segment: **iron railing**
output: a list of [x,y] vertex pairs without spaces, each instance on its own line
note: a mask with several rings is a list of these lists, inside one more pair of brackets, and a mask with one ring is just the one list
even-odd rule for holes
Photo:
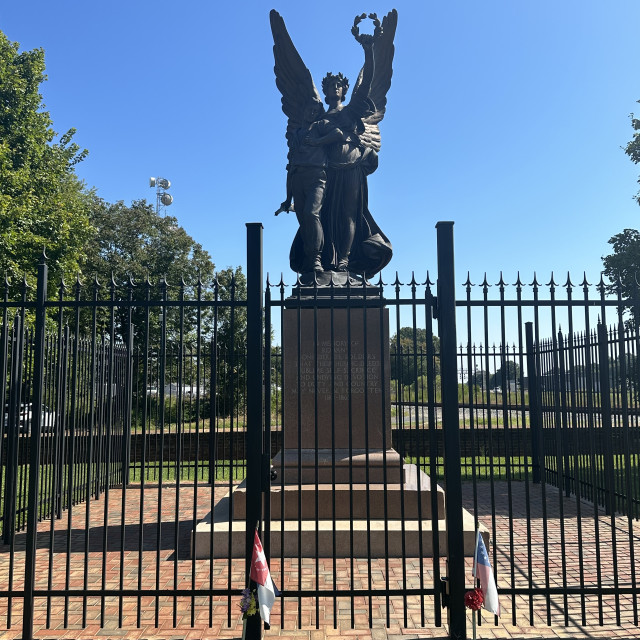
[[[638,333],[628,302],[584,281],[578,297],[572,284],[505,283],[473,285],[467,277],[464,295],[454,301],[452,237],[442,237],[438,287],[429,279],[339,289],[268,283],[263,291],[257,228],[249,229],[248,290],[238,281],[187,284],[61,285],[55,296],[47,296],[46,262],[41,264],[35,301],[24,288],[13,302],[8,287],[0,306],[0,400],[5,408],[0,441],[0,521],[3,539],[0,568],[0,615],[8,628],[21,623],[25,639],[38,627],[93,625],[143,626],[215,626],[222,612],[229,627],[239,624],[237,604],[246,580],[249,539],[259,521],[272,574],[282,592],[272,619],[285,629],[304,622],[308,626],[394,624],[394,608],[404,611],[402,626],[441,625],[443,603],[459,637],[466,633],[460,595],[472,582],[460,514],[469,511],[469,531],[486,530],[503,610],[515,624],[590,622],[591,601],[596,603],[597,621],[638,624],[637,521],[639,516]],[[196,554],[196,529],[208,523],[221,534],[204,536],[205,554]],[[308,427],[313,446],[305,453],[301,442]],[[294,466],[275,456],[286,450],[294,454]],[[389,476],[406,464],[405,483]],[[341,486],[361,485],[358,500]],[[344,449],[349,452],[341,471],[335,462]],[[290,540],[281,535],[288,522],[296,533]],[[359,419],[364,440],[353,443]],[[305,459],[312,471],[302,482]]]

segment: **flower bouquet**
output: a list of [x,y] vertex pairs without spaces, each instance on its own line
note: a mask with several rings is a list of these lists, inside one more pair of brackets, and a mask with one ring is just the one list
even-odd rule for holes
[[[479,610],[482,606],[484,602],[484,596],[482,590],[479,588],[475,588],[466,592],[464,599],[465,606],[474,612]],[[472,615],[473,633],[473,640],[476,640],[476,620],[475,615]]]
[[245,640],[246,636],[246,621],[249,617],[257,614],[258,610],[256,594],[255,590],[251,591],[249,588],[245,588],[242,592],[242,598],[239,606],[242,612],[243,626],[243,630],[242,639]]

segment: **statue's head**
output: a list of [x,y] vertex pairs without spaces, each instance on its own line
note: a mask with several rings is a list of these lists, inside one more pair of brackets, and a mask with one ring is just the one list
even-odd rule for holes
[[330,72],[329,71],[322,81],[322,89],[325,96],[325,101],[328,105],[336,101],[336,98],[339,98],[338,102],[344,101],[349,87],[349,80],[341,73],[335,75]]
[[304,112],[304,117],[305,121],[310,123],[314,122],[319,119],[324,112],[324,108],[321,101],[318,99],[312,99],[306,106]]

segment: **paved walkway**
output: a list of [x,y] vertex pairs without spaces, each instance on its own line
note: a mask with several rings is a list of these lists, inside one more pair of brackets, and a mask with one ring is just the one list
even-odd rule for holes
[[[86,504],[73,506],[70,536],[68,514],[53,523],[40,523],[36,569],[38,589],[86,588],[93,589],[175,588],[188,595],[151,597],[106,596],[36,598],[35,638],[78,638],[111,637],[181,639],[240,638],[243,626],[236,598],[214,597],[189,595],[189,589],[244,587],[244,573],[239,560],[192,560],[188,549],[193,518],[202,519],[227,488],[199,486],[196,500],[193,486],[183,486],[179,494],[170,486],[141,489],[113,490],[90,503],[88,549],[86,555]],[[592,505],[561,498],[555,490],[546,486],[546,501],[539,488],[522,484],[490,483],[478,483],[475,499],[480,520],[492,531],[499,589],[572,586],[599,584],[612,588],[629,587],[633,579],[632,553],[640,559],[638,523],[596,512]],[[317,640],[334,637],[356,637],[360,640],[389,640],[447,637],[446,611],[438,628],[432,596],[384,596],[385,588],[432,586],[433,559],[377,560],[369,565],[366,560],[273,560],[270,568],[280,588],[315,591],[334,586],[344,591],[345,597],[278,600],[271,615],[274,623],[264,637]],[[492,616],[483,614],[477,638],[640,638],[637,615],[640,604],[636,586],[636,595],[568,596],[501,596],[502,615],[496,625]],[[23,587],[25,534],[17,534],[13,556],[9,547],[0,545],[0,591]],[[0,638],[21,638],[22,600],[0,596]],[[369,578],[382,595],[371,598],[349,597],[350,589],[366,588]],[[465,507],[474,509],[473,485],[464,484]],[[471,587],[471,566],[469,558],[467,576]],[[468,638],[473,633],[468,613]],[[479,505],[491,505],[493,497],[494,512]],[[440,561],[441,574],[446,574],[444,561]]]

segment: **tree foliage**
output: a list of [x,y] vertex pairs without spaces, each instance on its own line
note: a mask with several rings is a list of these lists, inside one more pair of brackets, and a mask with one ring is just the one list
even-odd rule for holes
[[630,299],[636,298],[640,273],[640,231],[633,229],[624,229],[624,231],[612,237],[608,242],[613,248],[613,253],[602,258],[604,266],[604,273],[611,283],[608,287],[611,293],[616,293],[620,285],[623,297]]
[[[625,152],[634,163],[636,164],[640,163],[640,119],[635,118],[633,112],[630,116],[633,130],[634,131],[632,139],[630,140],[625,148]],[[640,191],[635,197],[640,205]],[[640,184],[640,177],[638,180]]]
[[25,273],[30,284],[35,280],[35,266],[44,248],[47,254],[50,273],[54,276],[69,276],[77,271],[90,229],[86,211],[89,195],[75,174],[74,166],[88,154],[72,141],[75,130],[71,129],[54,142],[58,134],[53,130],[51,116],[44,109],[39,86],[46,80],[44,54],[42,48],[20,53],[18,43],[12,42],[0,31],[0,269],[19,282]]
[[[611,283],[608,287],[609,293],[617,293],[619,288],[624,298],[632,299],[637,295],[638,281],[640,277],[640,231],[628,228],[610,238],[608,242],[613,247],[613,252],[602,258],[604,266],[604,273]],[[640,163],[640,119],[635,118],[633,112],[630,117],[634,135],[625,148],[625,152],[635,164]],[[640,191],[634,197],[640,205]]]
[[495,373],[490,375],[489,380],[489,388],[494,388],[498,387],[505,391],[512,385],[519,384],[520,382],[520,366],[516,361],[507,360],[504,367],[502,366],[497,369]]
[[[197,284],[199,280],[203,283],[203,298],[212,296],[211,289],[214,271],[214,265],[208,252],[177,224],[176,218],[159,216],[152,205],[143,200],[134,201],[129,207],[121,201],[111,204],[93,196],[89,212],[92,234],[87,246],[82,272],[99,283],[101,298],[108,297],[113,281],[116,297],[129,296],[129,284],[133,285],[131,291],[132,299],[142,299],[147,295],[157,300],[164,295],[173,300],[182,295],[188,300],[197,297]],[[180,324],[180,312],[175,308],[168,310],[166,321],[169,340],[177,338]],[[146,324],[144,307],[134,307],[132,322],[136,338],[143,335]],[[126,340],[128,323],[127,308],[118,308],[116,320],[119,337]],[[149,316],[151,344],[159,342],[161,316],[156,313]],[[185,322],[188,332],[192,333],[196,320],[193,307],[187,307]],[[212,314],[208,312],[201,319],[205,336],[211,332]]]
[[[398,380],[403,384],[411,384],[419,377],[427,375],[427,333],[425,328],[401,327],[398,334],[394,334],[390,341],[391,365],[391,378]],[[436,356],[434,360],[434,374],[438,375],[440,371],[439,356],[440,344],[438,336],[432,335],[431,337]]]
[[246,396],[246,330],[247,326],[246,307],[235,304],[246,299],[246,278],[240,267],[234,268],[230,267],[217,273],[216,279],[218,292],[218,299],[227,302],[228,306],[220,307],[216,315],[216,341],[220,365],[218,369],[218,413],[226,415],[235,407],[244,407]]
[[476,386],[481,389],[488,389],[490,380],[491,374],[487,375],[487,373],[476,365],[475,371],[470,374],[470,381],[473,386]]
[[168,283],[179,285],[182,280],[189,284],[195,284],[200,276],[205,282],[213,278],[214,265],[208,252],[183,229],[172,216],[158,216],[153,205],[143,200],[133,201],[129,207],[122,201],[110,204],[94,196],[89,214],[93,230],[83,270],[85,274],[97,275],[99,279],[109,282],[113,274],[115,281],[125,281],[130,277],[138,284],[143,283],[147,278],[154,279],[165,277]]
[[[90,211],[90,219],[93,231],[84,266],[84,273],[100,284],[100,298],[109,297],[112,288],[116,297],[132,296],[133,300],[144,300],[146,296],[155,301],[148,314],[146,305],[133,306],[132,323],[135,345],[144,344],[146,327],[148,321],[150,349],[157,350],[161,345],[162,323],[165,323],[166,349],[176,352],[180,343],[192,346],[196,343],[198,320],[203,350],[207,350],[211,341],[215,336],[217,390],[216,405],[218,413],[224,415],[243,406],[246,382],[246,306],[246,278],[240,267],[230,267],[216,272],[209,253],[178,224],[176,218],[159,216],[152,205],[143,200],[132,202],[130,206],[121,201],[111,204],[94,197]],[[116,308],[116,329],[119,339],[128,339],[128,307]],[[199,316],[196,304],[187,304],[199,298],[210,303],[214,298],[223,303],[214,309],[211,305],[201,306]],[[165,296],[170,302],[183,298],[187,305],[167,305],[161,315],[159,302]],[[106,308],[101,319],[104,326],[109,326]],[[84,323],[87,329],[92,319],[85,316]]]

